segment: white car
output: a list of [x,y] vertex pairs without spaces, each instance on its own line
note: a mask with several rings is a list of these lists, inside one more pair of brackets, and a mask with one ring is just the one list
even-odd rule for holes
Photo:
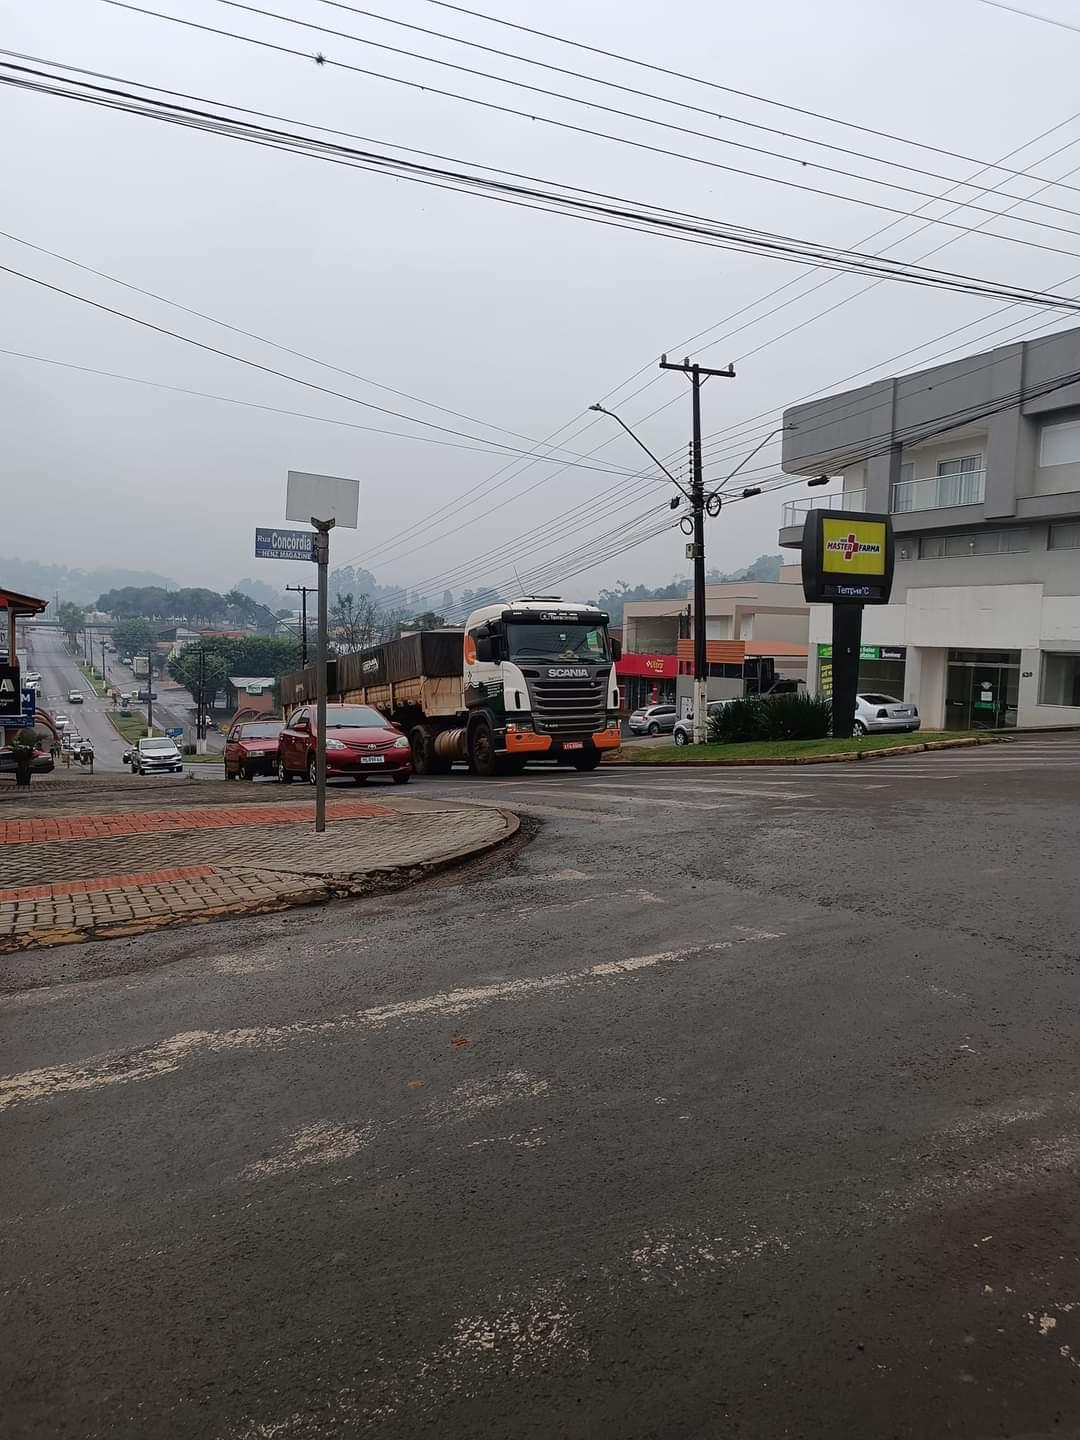
[[183,761],[182,756],[174,741],[166,737],[145,737],[140,739],[131,763],[133,772],[141,776],[149,774],[170,772],[181,773],[183,769]]
[[23,684],[28,688],[40,688],[42,680],[41,674],[35,671],[31,671],[26,674]]
[[67,699],[69,704],[84,704],[84,697],[82,692],[75,689],[69,690]]
[[54,715],[53,719],[55,727],[62,732],[71,724],[69,717],[65,714],[59,712]]
[[890,731],[917,731],[922,723],[916,706],[878,692],[869,692],[857,694],[853,732],[857,736]]

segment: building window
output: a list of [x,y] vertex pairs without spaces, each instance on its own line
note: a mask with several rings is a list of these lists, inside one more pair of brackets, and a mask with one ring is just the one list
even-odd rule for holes
[[977,503],[982,499],[982,455],[972,455],[938,462],[938,475],[939,479],[937,504],[939,508]]
[[1022,552],[1029,549],[1029,532],[1023,528],[998,529],[947,535],[923,536],[920,543],[920,558],[958,558]]
[[1044,425],[1041,432],[1039,465],[1043,467],[1080,463],[1080,420],[1062,423]]
[[918,542],[916,538],[904,538],[895,540],[895,559],[905,561],[917,559],[919,551]]
[[1067,522],[1049,526],[1048,549],[1067,549],[1080,548],[1080,522]]
[[1044,652],[1043,657],[1040,693],[1040,703],[1046,705],[1080,707],[1080,654],[1063,654]]

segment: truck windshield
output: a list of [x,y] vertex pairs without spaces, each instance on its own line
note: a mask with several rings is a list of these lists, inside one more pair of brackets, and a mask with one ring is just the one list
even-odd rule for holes
[[515,661],[599,663],[610,659],[606,633],[603,627],[570,623],[564,624],[511,624],[506,627],[510,658]]

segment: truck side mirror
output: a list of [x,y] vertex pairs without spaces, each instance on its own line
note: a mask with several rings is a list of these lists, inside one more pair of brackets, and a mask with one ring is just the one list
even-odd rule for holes
[[488,635],[483,635],[476,638],[476,654],[478,662],[485,663],[492,663],[495,657],[492,638]]
[[616,638],[612,638],[611,643],[611,648],[613,661],[618,662],[622,657],[622,648],[621,641]]

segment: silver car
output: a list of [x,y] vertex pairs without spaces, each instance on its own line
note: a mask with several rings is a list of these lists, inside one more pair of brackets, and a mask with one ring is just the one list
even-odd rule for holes
[[[693,710],[675,724],[673,735],[675,745],[685,745],[693,743]],[[707,703],[707,727],[709,722],[728,702],[724,700]]]
[[916,706],[877,692],[857,694],[853,731],[856,736],[889,731],[917,731],[922,723]]
[[677,718],[677,707],[673,704],[655,704],[634,710],[628,718],[628,727],[632,734],[639,735],[647,734],[655,736],[661,733],[671,733],[674,729]]

